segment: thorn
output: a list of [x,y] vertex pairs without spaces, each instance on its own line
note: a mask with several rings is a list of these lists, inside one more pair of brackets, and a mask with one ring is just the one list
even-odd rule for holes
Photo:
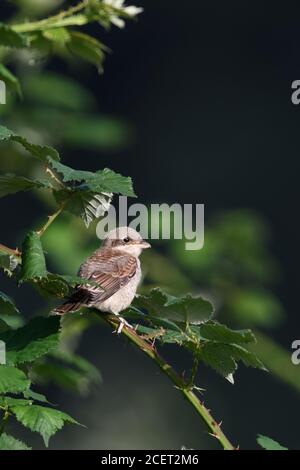
[[222,419],[218,424],[219,427],[223,426],[222,425]]
[[215,433],[207,433],[213,437],[216,437],[214,438],[219,439],[219,436]]

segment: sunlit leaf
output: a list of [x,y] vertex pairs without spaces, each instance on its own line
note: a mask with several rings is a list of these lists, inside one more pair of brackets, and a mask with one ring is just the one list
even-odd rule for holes
[[31,450],[31,448],[29,447],[23,442],[17,439],[12,436],[5,433],[0,434],[0,451],[5,450],[14,450],[12,451],[21,450]]
[[213,312],[213,307],[211,303],[199,296],[197,298],[190,295],[186,295],[182,297],[175,297],[165,293],[160,288],[156,288],[151,290],[148,295],[141,295],[137,296],[133,304],[139,308],[143,308],[147,310],[151,316],[161,318],[168,319],[177,322],[187,322],[197,324],[207,320],[210,318]]
[[27,362],[31,362],[57,348],[59,341],[60,320],[59,317],[53,316],[48,318],[42,317],[38,317],[31,320],[23,327],[5,332],[0,335],[0,340],[4,341],[6,345],[6,358],[8,365],[15,365]]
[[10,409],[20,423],[31,430],[31,431],[39,433],[43,438],[46,447],[48,447],[50,437],[52,436],[66,424],[79,424],[74,419],[67,414],[55,409],[39,406],[41,405],[35,405],[27,406],[18,405],[10,407]]
[[47,276],[46,264],[43,250],[40,238],[36,232],[31,232],[27,234],[27,235],[23,243],[22,248],[22,263],[21,272],[19,278],[20,282],[30,281],[34,281],[42,278]]
[[30,382],[22,371],[14,367],[6,365],[0,365],[0,394],[9,392],[10,393],[20,393],[24,391],[29,388]]
[[256,341],[253,333],[249,330],[232,330],[226,326],[214,321],[214,322],[211,321],[200,325],[200,335],[205,339],[224,343],[229,344],[231,343],[240,344],[252,343]]

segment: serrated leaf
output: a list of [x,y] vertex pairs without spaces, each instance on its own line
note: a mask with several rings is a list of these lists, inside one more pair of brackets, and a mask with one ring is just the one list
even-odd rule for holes
[[244,366],[257,368],[262,370],[267,371],[266,367],[264,365],[258,357],[253,352],[246,349],[237,344],[233,344],[232,343],[231,348],[235,351],[233,352],[235,360],[240,360],[246,365]]
[[54,192],[54,196],[59,204],[64,204],[64,209],[72,213],[73,215],[81,217],[87,228],[93,220],[102,216],[108,211],[111,201],[113,195],[106,193],[97,194],[87,191],[78,189],[72,192],[63,190]]
[[232,343],[239,344],[255,343],[256,341],[254,334],[249,330],[233,330],[215,321],[211,321],[205,323],[199,327],[200,331],[200,335],[205,339],[219,342],[228,344]]
[[235,372],[237,365],[232,354],[231,346],[225,344],[219,343],[207,342],[202,346],[201,351],[201,358],[204,363],[212,368],[225,377],[226,377]]
[[0,336],[0,340],[4,341],[6,345],[6,358],[8,365],[15,365],[27,362],[31,362],[57,348],[59,341],[60,320],[59,317],[53,316],[48,318],[40,317],[34,318],[24,326],[16,330],[4,332]]
[[132,181],[130,177],[125,177],[107,168],[95,172],[76,170],[50,158],[48,158],[49,165],[61,178],[63,182],[72,183],[74,188],[74,183],[76,183],[75,188],[84,191],[96,193],[115,193],[125,195],[123,196],[135,197],[135,194],[133,190]]
[[2,64],[0,64],[0,79],[2,79],[5,83],[7,87],[17,92],[17,94],[21,97],[22,95],[20,83],[17,77],[9,71],[9,69]]
[[7,393],[7,392],[12,393],[20,393],[24,391],[30,387],[30,382],[22,371],[14,367],[6,365],[0,365],[0,394]]
[[102,66],[105,56],[104,52],[108,50],[102,43],[95,38],[86,34],[79,32],[70,32],[70,39],[67,43],[68,48],[71,53],[77,56],[86,61],[91,63],[96,66],[99,72],[103,71],[102,70]]
[[48,447],[49,439],[67,423],[70,424],[80,424],[67,414],[57,410],[39,405],[25,406],[20,406],[12,406],[10,409],[14,414],[17,420],[23,425],[31,430],[31,431],[39,433],[43,438],[46,447]]
[[0,45],[5,46],[17,48],[22,48],[27,46],[27,41],[26,37],[19,33],[15,31],[9,26],[3,23],[0,23]]
[[31,281],[35,281],[47,276],[46,264],[43,250],[40,238],[36,232],[33,231],[28,233],[23,243],[22,248],[22,265],[20,274],[19,279],[20,282]]
[[260,446],[266,450],[288,450],[288,448],[284,447],[276,441],[266,436],[258,434],[257,438],[257,442]]
[[133,189],[132,180],[130,177],[125,177],[107,168],[103,169],[105,170],[100,170],[95,173],[92,180],[88,182],[89,189],[96,192],[101,191],[114,193],[119,194],[130,197],[136,197]]
[[29,447],[23,442],[17,439],[12,436],[5,433],[0,434],[0,451],[5,450],[14,450],[12,451],[21,450],[31,450],[31,448]]
[[59,160],[59,155],[57,151],[53,148],[48,146],[44,146],[30,143],[27,139],[21,136],[14,133],[14,132],[3,126],[0,126],[0,141],[6,141],[17,142],[21,144],[31,155],[40,160],[47,163],[47,158],[50,157],[54,160]]
[[150,291],[149,295],[138,295],[134,301],[134,305],[137,307],[146,309],[151,316],[170,320],[176,322],[188,322],[193,324],[197,324],[207,320],[210,318],[213,312],[213,307],[211,303],[201,297],[194,297],[190,295],[186,295],[182,297],[176,297],[166,294],[160,288],[155,288]]
[[22,191],[27,191],[33,189],[51,189],[53,188],[51,184],[45,180],[39,180],[35,179],[35,180],[11,174],[5,175],[0,175],[0,197],[3,197],[9,194],[13,194]]
[[237,362],[241,360],[245,365],[261,369],[266,370],[264,366],[254,353],[251,352],[236,344],[226,344],[209,341],[202,344],[200,358],[208,365],[225,377],[227,377],[234,373],[237,368]]
[[[32,404],[32,400],[17,398],[15,398],[7,396],[4,396],[0,397],[0,406],[6,408],[6,409],[12,406],[20,405],[25,406],[31,406]],[[24,393],[27,391],[23,392]]]
[[48,400],[44,395],[33,391],[34,390],[29,389],[22,393],[26,399],[31,399],[39,402],[51,404]]
[[20,313],[18,309],[15,304],[13,299],[2,292],[0,292],[0,313],[6,315],[11,315],[18,314]]

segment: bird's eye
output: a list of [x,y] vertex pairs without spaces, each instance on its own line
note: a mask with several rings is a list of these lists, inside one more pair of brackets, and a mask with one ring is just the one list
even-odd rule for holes
[[122,240],[126,243],[130,242],[129,241],[129,237],[126,237]]

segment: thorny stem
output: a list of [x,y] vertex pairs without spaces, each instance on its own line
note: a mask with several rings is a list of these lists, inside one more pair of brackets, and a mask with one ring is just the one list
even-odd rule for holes
[[21,256],[21,252],[17,249],[19,248],[13,249],[12,249],[0,243],[0,251],[3,252],[7,253],[9,255],[17,256],[17,257]]
[[[121,333],[133,344],[137,347],[156,363],[156,364],[167,377],[172,381],[176,388],[180,390],[183,395],[189,402],[205,423],[209,430],[209,434],[218,439],[224,450],[236,450],[229,440],[223,432],[220,426],[212,416],[209,411],[199,399],[193,391],[191,385],[186,383],[176,372],[158,353],[155,347],[147,342],[137,334],[135,330],[124,326]],[[104,319],[109,325],[115,329],[118,324],[119,320],[109,316],[105,316]]]
[[63,211],[67,201],[63,202],[65,203],[62,203],[56,212],[49,216],[47,222],[42,226],[40,230],[37,231],[38,236],[41,237],[48,228],[52,223],[62,212]]

